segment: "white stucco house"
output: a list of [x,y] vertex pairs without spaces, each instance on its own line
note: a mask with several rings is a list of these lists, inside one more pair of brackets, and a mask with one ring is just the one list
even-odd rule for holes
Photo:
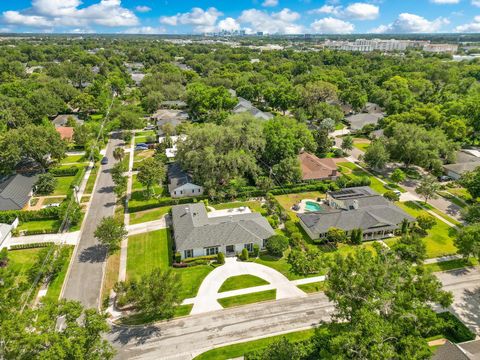
[[168,170],[168,181],[169,179],[168,189],[171,197],[174,198],[189,197],[193,197],[203,195],[204,191],[203,187],[194,183],[190,175],[183,170],[178,163],[174,163],[169,165]]

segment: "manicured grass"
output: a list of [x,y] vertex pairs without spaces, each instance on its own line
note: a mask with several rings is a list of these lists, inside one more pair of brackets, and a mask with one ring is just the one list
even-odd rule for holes
[[443,218],[444,219],[451,223],[452,223],[455,225],[461,225],[461,222],[460,222],[455,219],[444,213],[438,209],[434,207],[429,204],[421,203],[421,207],[422,206],[432,211]]
[[89,178],[88,178],[84,194],[91,194],[93,191],[94,186],[98,172],[100,164],[101,163],[97,162],[94,167],[95,168],[92,168]]
[[341,172],[350,176],[361,177],[368,177],[371,182],[370,187],[374,190],[380,194],[382,194],[389,190],[389,189],[385,187],[383,183],[378,179],[376,177],[360,168],[356,164],[349,162],[340,162],[336,164],[339,166]]
[[446,192],[447,191],[465,201],[466,202],[470,202],[472,201],[472,197],[469,192],[465,188],[461,187],[456,187],[458,188],[447,188]]
[[354,139],[354,141],[353,146],[361,151],[365,152],[366,150],[370,145],[370,140],[366,139]]
[[143,150],[139,151],[135,151],[134,154],[134,162],[136,162],[141,161],[145,159],[153,156],[155,152],[154,150]]
[[217,204],[211,205],[213,207],[217,210],[229,209],[243,207],[248,207],[253,212],[258,212],[264,214],[266,214],[266,209],[262,208],[262,204],[258,201],[247,201],[245,202],[234,202]]
[[71,186],[72,183],[75,178],[75,176],[64,176],[60,177],[56,177],[55,179],[57,180],[57,184],[54,191],[52,195],[54,196],[63,195],[67,195],[68,191],[70,190]]
[[108,257],[106,261],[105,272],[103,284],[101,291],[102,306],[105,310],[108,306],[108,301],[111,291],[118,280],[119,273],[120,259],[120,250],[116,250],[111,254]]
[[[137,176],[135,173],[132,177],[132,191],[142,190],[143,192],[146,188],[137,180]],[[154,185],[152,188],[153,196],[158,196],[163,194],[164,192],[164,188],[160,185]]]
[[69,252],[69,256],[65,260],[60,271],[52,282],[49,284],[47,292],[43,300],[58,300],[63,285],[70,261],[74,248],[74,246],[68,246]]
[[276,336],[268,337],[256,340],[225,346],[210,350],[194,358],[194,360],[221,360],[237,358],[243,356],[248,352],[250,352],[263,349],[269,346],[270,344],[283,338],[287,338],[291,342],[297,342],[309,339],[314,335],[315,331],[314,329],[308,329],[310,330],[298,331]]
[[[136,313],[129,316],[121,318],[120,323],[124,325],[140,325],[147,324],[163,320],[166,318],[156,315],[149,315],[142,313]],[[189,315],[193,306],[192,304],[188,305],[180,305],[175,308],[174,318],[177,317],[185,316]]]
[[76,163],[85,161],[84,156],[85,155],[70,155],[63,159],[62,158],[61,164],[65,164]]
[[18,230],[20,231],[24,230],[31,231],[36,231],[43,230],[51,232],[57,232],[61,224],[60,220],[52,219],[50,220],[42,220],[23,222],[18,226]]
[[128,240],[127,263],[127,275],[128,279],[138,279],[143,275],[148,273],[153,269],[159,267],[166,270],[171,264],[171,242],[169,229],[162,229],[156,231],[130,236]]
[[335,126],[335,130],[341,130],[345,128],[345,125],[342,123],[337,123]]
[[223,292],[240,289],[270,284],[266,281],[256,276],[250,275],[240,275],[231,277],[226,280],[222,285],[219,290],[219,292]]
[[274,290],[270,290],[241,295],[232,297],[223,298],[217,300],[222,307],[226,308],[254,303],[263,301],[274,300],[276,297],[276,289],[272,289]]
[[208,265],[200,265],[186,268],[175,268],[174,271],[180,275],[182,286],[180,293],[181,300],[182,299],[195,297],[201,284],[204,279],[215,267]]
[[130,214],[130,224],[136,224],[151,221],[157,220],[159,219],[169,212],[171,208],[171,206],[163,206],[165,207],[156,208],[144,211],[133,213]]
[[465,259],[456,259],[454,260],[437,263],[432,264],[424,265],[424,267],[429,269],[434,272],[437,272],[450,270],[462,268],[471,266],[475,266],[479,264],[478,260],[475,259],[475,258],[471,258],[467,260]]
[[444,191],[439,191],[438,194],[450,201],[456,205],[462,208],[466,207],[468,205],[465,201],[460,198],[456,196],[451,194]]
[[149,136],[156,136],[156,134],[154,130],[146,130],[144,131],[140,131],[135,133],[135,136],[137,137],[146,136],[144,137]]
[[12,271],[18,272],[19,281],[26,280],[26,273],[33,265],[39,252],[43,249],[40,248],[33,248],[35,249],[30,249],[12,250],[8,251],[8,257],[9,261],[8,264],[8,268],[14,270]]
[[[435,218],[436,224],[432,229],[428,230],[424,240],[427,250],[427,257],[432,258],[454,254],[458,251],[453,242],[454,235],[456,230],[450,227],[439,219]],[[408,201],[410,202],[398,202],[395,204],[404,210],[415,218],[420,215],[425,214],[434,217],[421,208],[414,202]],[[389,246],[392,240],[386,240],[386,242]]]
[[312,293],[322,291],[326,290],[325,289],[325,282],[321,281],[323,282],[316,282],[305,284],[298,285],[297,287],[303,291],[307,293]]
[[66,197],[54,197],[50,198],[44,198],[42,204],[43,206],[58,203],[62,203],[65,198]]

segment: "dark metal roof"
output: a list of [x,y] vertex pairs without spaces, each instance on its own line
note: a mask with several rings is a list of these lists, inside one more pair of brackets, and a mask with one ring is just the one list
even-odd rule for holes
[[12,175],[0,182],[0,210],[21,210],[26,205],[30,198],[30,194],[34,186],[38,179],[38,174],[15,174],[17,175]]

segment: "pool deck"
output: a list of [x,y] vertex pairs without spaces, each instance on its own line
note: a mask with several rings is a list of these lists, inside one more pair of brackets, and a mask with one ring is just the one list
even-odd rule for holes
[[[305,203],[310,202],[312,202],[318,204],[322,207],[322,208],[327,206],[318,201],[313,199],[302,199],[300,203],[297,205],[299,205],[299,209],[297,210],[291,210],[299,214],[305,213],[306,212],[310,212],[310,211],[306,209],[307,204]],[[320,208],[319,212],[321,210]]]

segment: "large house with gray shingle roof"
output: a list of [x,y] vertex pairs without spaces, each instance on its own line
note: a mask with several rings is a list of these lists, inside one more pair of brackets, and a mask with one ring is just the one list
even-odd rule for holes
[[175,243],[176,251],[180,253],[182,259],[201,256],[214,255],[221,252],[228,256],[232,256],[239,253],[245,248],[252,252],[255,244],[262,248],[264,247],[264,241],[276,233],[265,218],[260,213],[237,213],[225,216],[209,216],[204,204],[202,203],[190,204],[172,206],[172,212],[173,237]]
[[404,211],[368,187],[355,187],[327,193],[326,199],[320,211],[308,212],[298,215],[301,225],[307,233],[313,239],[319,239],[324,238],[330,228],[336,228],[344,230],[348,234],[353,230],[362,228],[365,241],[369,240],[385,238],[394,233],[401,225],[405,218],[408,222],[414,222],[415,219]]
[[0,181],[0,211],[11,210],[19,210],[23,209],[30,199],[33,194],[33,189],[35,184],[38,180],[38,175],[34,174],[14,174]]

